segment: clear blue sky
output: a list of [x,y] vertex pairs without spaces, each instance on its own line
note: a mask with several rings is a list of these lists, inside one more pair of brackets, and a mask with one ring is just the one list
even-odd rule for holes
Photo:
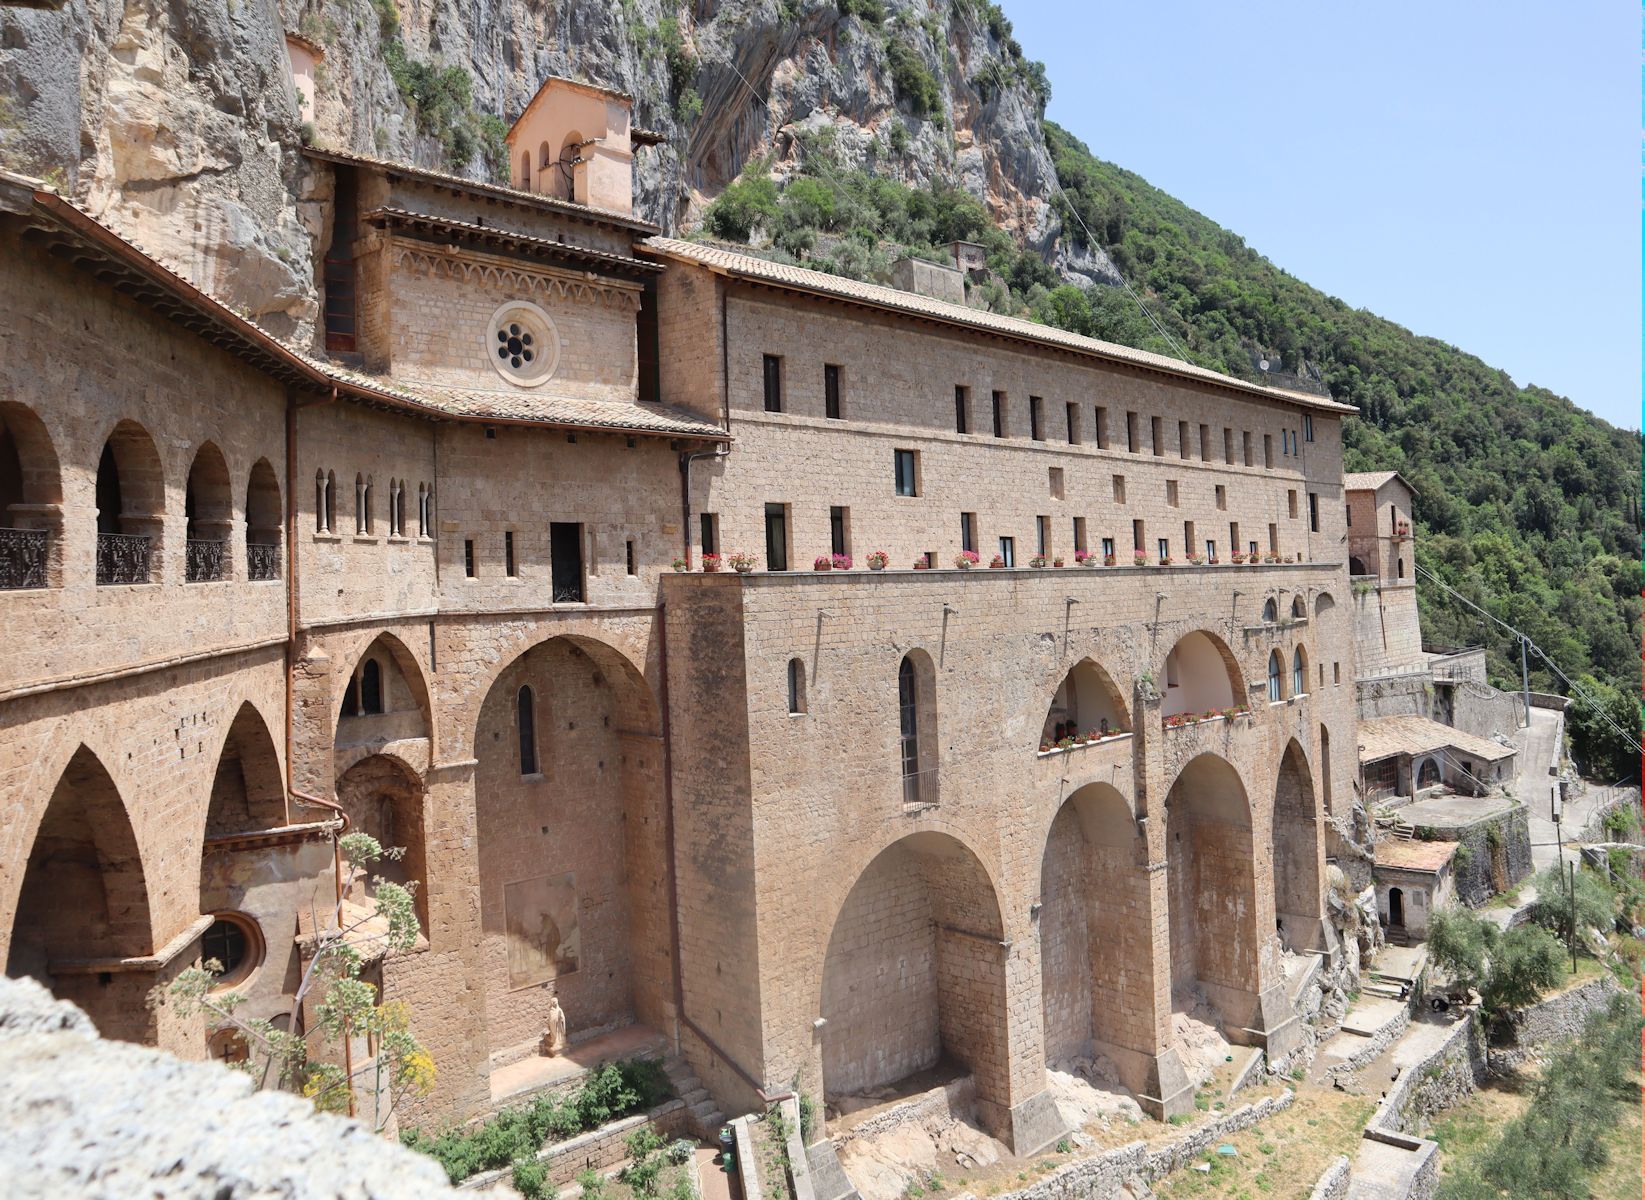
[[1281,0],[1158,0],[1150,4],[1048,0],[1000,0],[1027,54],[1045,62],[1054,92],[1049,114],[1103,157],[1142,176],[1238,234],[1278,266],[1347,302],[1472,352],[1521,383],[1545,386],[1617,424],[1639,429],[1641,365],[1640,8],[1637,1],[1383,0],[1368,6]]

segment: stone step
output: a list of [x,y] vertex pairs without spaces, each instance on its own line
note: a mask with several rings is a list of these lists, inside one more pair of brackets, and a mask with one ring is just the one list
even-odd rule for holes
[[690,1107],[709,1097],[707,1089],[701,1086],[699,1081],[692,1080],[699,1084],[695,1087],[679,1093],[680,1098]]

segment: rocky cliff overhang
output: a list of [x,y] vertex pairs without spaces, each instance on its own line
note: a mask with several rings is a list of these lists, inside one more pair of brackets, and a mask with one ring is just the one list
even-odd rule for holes
[[[667,438],[692,442],[725,442],[733,439],[724,429],[689,412],[664,405],[585,400],[573,397],[524,399],[510,393],[472,393],[370,377],[310,355],[273,337],[68,201],[31,180],[0,171],[0,213],[22,223],[24,237],[298,393],[331,395],[359,404],[430,420],[522,425]],[[636,273],[651,273],[656,267],[634,260]]]
[[1242,380],[1177,359],[1076,334],[1051,326],[887,287],[744,254],[718,246],[653,235],[640,243],[640,250],[666,260],[690,264],[739,281],[848,304],[1064,352],[1250,396],[1254,396],[1291,407],[1340,414],[1358,414],[1358,408],[1316,395],[1284,390]]

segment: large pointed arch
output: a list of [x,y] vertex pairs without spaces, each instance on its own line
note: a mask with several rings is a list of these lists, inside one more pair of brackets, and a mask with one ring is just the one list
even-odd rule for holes
[[922,832],[906,836],[880,852],[858,875],[834,919],[823,963],[820,994],[822,1083],[825,1097],[832,1100],[889,1085],[932,1066],[945,1056],[974,1074],[978,1098],[985,1107],[1009,1109],[1005,946],[999,900],[986,868],[970,849],[948,833]]
[[282,771],[275,743],[260,712],[248,701],[240,706],[224,740],[214,774],[206,821],[205,835],[207,839],[275,828],[288,823]]
[[[352,758],[398,740],[432,737],[432,705],[426,678],[417,659],[396,635],[383,631],[372,638],[351,665],[348,673],[334,681],[337,721],[333,744],[338,751],[353,750]],[[351,761],[338,761],[338,771],[345,770]]]
[[83,1007],[104,1036],[135,1041],[152,1040],[154,1020],[143,1005],[142,986],[148,977],[114,970],[112,964],[153,954],[154,943],[147,883],[136,836],[116,784],[98,757],[82,744],[69,760],[55,787],[37,829],[24,872],[7,963],[7,975],[36,977],[59,996]]
[[1215,634],[1202,630],[1193,630],[1183,634],[1167,655],[1164,666],[1161,717],[1218,712],[1245,702],[1245,684],[1237,660],[1225,642]]
[[1319,948],[1322,908],[1322,848],[1318,800],[1309,764],[1300,744],[1293,738],[1286,745],[1276,777],[1272,824],[1272,865],[1274,884],[1276,930],[1285,949],[1297,952]]

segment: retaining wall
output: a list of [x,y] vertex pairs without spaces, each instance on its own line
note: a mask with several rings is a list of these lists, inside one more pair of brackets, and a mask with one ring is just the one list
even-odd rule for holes
[[1496,1073],[1515,1069],[1534,1056],[1540,1047],[1580,1035],[1588,1016],[1607,1007],[1611,996],[1620,992],[1620,986],[1610,977],[1604,975],[1559,995],[1540,1002],[1526,1009],[1514,1026],[1514,1042],[1511,1046],[1491,1049],[1491,1067]]
[[[619,1120],[543,1149],[535,1157],[548,1167],[548,1184],[557,1189],[574,1182],[576,1175],[585,1169],[603,1172],[622,1164],[627,1158],[626,1139],[639,1129],[649,1126],[666,1141],[684,1135],[691,1115],[683,1099],[673,1099],[643,1113]],[[480,1190],[511,1174],[512,1167],[475,1174],[458,1185],[460,1191]]]
[[1347,1196],[1351,1179],[1351,1160],[1345,1155],[1339,1155],[1328,1167],[1311,1193],[1309,1200],[1343,1200]]

